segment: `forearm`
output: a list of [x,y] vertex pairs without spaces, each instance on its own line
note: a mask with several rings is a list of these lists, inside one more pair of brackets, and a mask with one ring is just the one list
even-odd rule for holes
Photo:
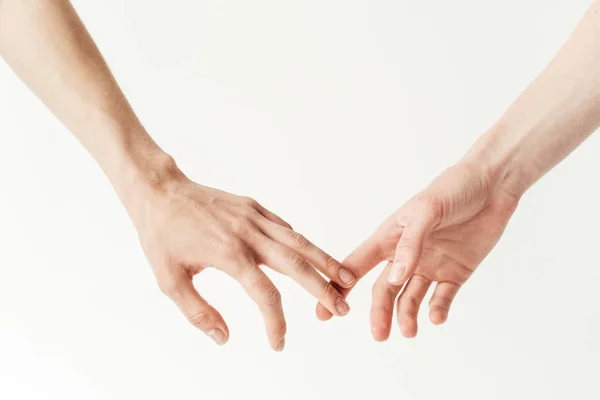
[[587,13],[567,42],[548,66],[540,75],[521,95],[495,125],[477,142],[466,156],[465,160],[483,165],[490,176],[507,190],[520,196],[541,177],[571,152],[599,127],[600,118],[600,1],[597,1]]
[[157,180],[173,164],[171,159],[161,151],[145,130],[131,108],[90,36],[68,0],[3,0],[0,4],[0,53],[17,74],[78,139],[99,163],[121,196],[125,196],[124,189],[133,178],[142,176]]

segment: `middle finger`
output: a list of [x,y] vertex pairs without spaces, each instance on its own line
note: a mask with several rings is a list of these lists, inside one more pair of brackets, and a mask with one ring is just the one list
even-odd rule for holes
[[349,312],[349,306],[340,293],[329,283],[297,252],[263,235],[258,234],[253,239],[255,250],[263,262],[265,264],[279,272],[284,274],[290,277],[300,284],[303,288],[316,298],[333,314],[339,316],[343,316]]
[[293,250],[299,254],[318,270],[334,282],[341,287],[348,288],[352,287],[356,281],[356,277],[349,269],[345,268],[336,260],[331,256],[308,240],[301,234],[295,231],[267,220],[257,221],[262,232],[271,239]]

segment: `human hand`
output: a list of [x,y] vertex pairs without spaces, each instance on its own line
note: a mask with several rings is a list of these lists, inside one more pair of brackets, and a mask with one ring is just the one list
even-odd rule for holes
[[[386,340],[390,334],[393,311],[396,303],[398,324],[404,337],[414,337],[417,333],[417,315],[421,304],[431,284],[438,282],[429,304],[429,318],[436,325],[446,321],[452,301],[461,287],[497,243],[518,204],[518,197],[496,183],[496,179],[474,164],[460,163],[444,172],[423,191],[410,200],[379,227],[374,234],[353,252],[342,264],[352,270],[358,280],[382,261],[388,261],[387,266],[375,283],[372,291],[371,328],[374,338],[379,341]],[[332,316],[320,303],[317,307],[317,316],[324,321]],[[351,289],[337,287],[343,295],[347,295]]]
[[355,281],[353,275],[330,256],[296,232],[283,220],[253,200],[196,184],[178,172],[176,178],[169,177],[165,183],[138,186],[124,202],[138,231],[141,244],[156,276],[160,289],[175,302],[190,322],[222,345],[229,339],[229,330],[221,314],[206,302],[194,288],[192,277],[207,268],[214,267],[228,274],[240,282],[252,299],[257,303],[264,320],[269,341],[272,348],[279,351],[283,349],[285,342],[286,325],[279,291],[259,267],[263,264],[291,277],[316,298],[333,314],[341,316],[349,312],[349,307],[338,291],[319,274],[317,269],[342,287],[350,287]]

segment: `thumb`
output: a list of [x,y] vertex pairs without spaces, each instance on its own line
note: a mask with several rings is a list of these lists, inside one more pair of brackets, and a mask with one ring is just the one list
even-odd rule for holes
[[423,249],[424,243],[427,237],[433,230],[438,222],[434,208],[422,204],[405,227],[395,249],[395,255],[388,279],[389,283],[398,286],[402,286],[415,271],[420,261]]

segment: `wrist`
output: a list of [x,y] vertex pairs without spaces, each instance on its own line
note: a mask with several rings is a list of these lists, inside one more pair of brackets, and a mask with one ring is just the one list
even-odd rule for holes
[[184,180],[185,176],[171,156],[155,145],[150,147],[139,148],[133,151],[128,151],[123,154],[116,163],[117,167],[113,169],[114,173],[109,178],[121,201],[132,218],[139,214],[139,209],[151,196],[169,191],[173,187]]
[[519,135],[510,132],[501,126],[494,126],[474,144],[461,161],[474,165],[487,177],[493,187],[505,191],[518,198],[522,197],[525,192],[535,181],[535,168],[526,169],[527,164],[523,159],[526,155],[523,151],[524,145],[520,139]]

